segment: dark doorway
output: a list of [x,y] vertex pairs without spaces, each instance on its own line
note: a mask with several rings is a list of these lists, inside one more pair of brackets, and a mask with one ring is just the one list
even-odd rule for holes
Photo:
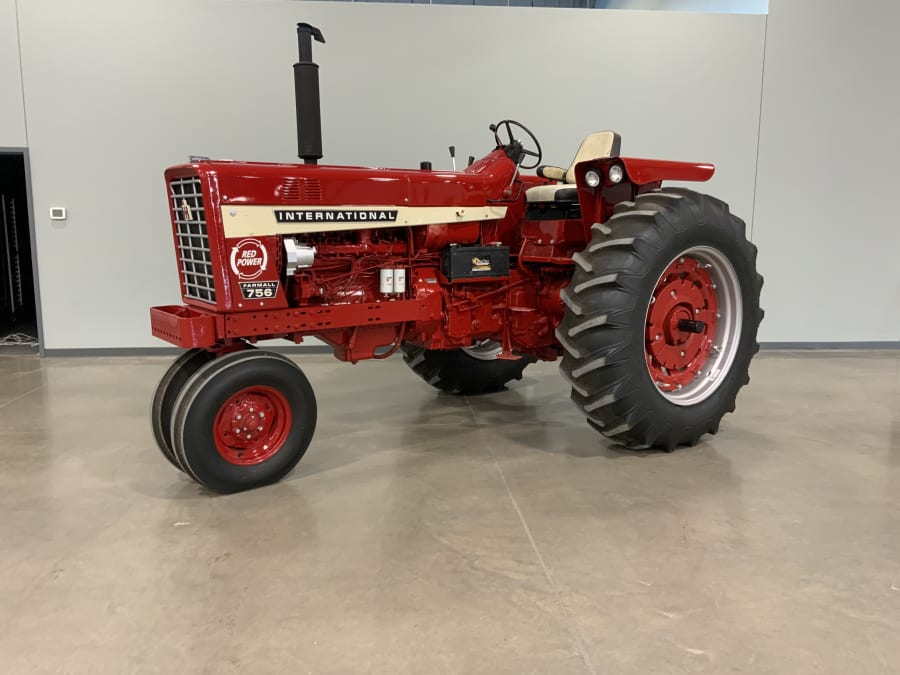
[[0,345],[11,345],[37,346],[37,318],[31,246],[29,209],[25,157],[24,153],[0,151]]

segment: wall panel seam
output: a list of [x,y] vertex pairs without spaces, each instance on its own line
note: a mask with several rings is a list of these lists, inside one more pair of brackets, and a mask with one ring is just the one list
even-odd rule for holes
[[754,171],[753,195],[751,211],[749,239],[753,242],[756,220],[755,214],[756,210],[760,157],[761,135],[763,112],[763,102],[765,87],[765,72],[767,56],[767,43],[768,21],[769,17],[767,13],[765,17],[764,32],[764,41],[762,55],[761,73],[759,99],[759,105],[755,164]]
[[28,122],[26,110],[25,87],[22,49],[21,34],[21,23],[19,11],[19,0],[14,0],[17,47],[19,66],[20,84],[22,103],[22,118],[25,136],[25,146],[29,147],[28,126]]

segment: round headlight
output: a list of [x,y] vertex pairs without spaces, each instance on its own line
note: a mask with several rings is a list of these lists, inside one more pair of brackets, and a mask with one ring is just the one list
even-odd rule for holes
[[622,181],[624,176],[624,172],[622,166],[617,164],[614,164],[609,167],[608,172],[608,178],[611,183],[616,184]]
[[601,177],[599,173],[593,170],[588,170],[585,174],[585,181],[588,186],[594,188],[598,186],[601,181]]

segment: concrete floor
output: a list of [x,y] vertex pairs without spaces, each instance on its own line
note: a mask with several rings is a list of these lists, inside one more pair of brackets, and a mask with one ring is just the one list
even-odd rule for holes
[[669,455],[620,452],[606,444],[577,414],[554,364],[537,364],[510,391],[471,400],[438,395],[407,371],[400,359],[351,367],[317,355],[302,358],[319,399],[319,428],[312,447],[293,475],[277,486],[224,498],[208,493],[168,466],[154,447],[147,421],[149,398],[171,358],[0,358],[0,673],[636,673],[900,673],[900,354],[894,353],[762,353],[753,366],[753,381],[716,437]]

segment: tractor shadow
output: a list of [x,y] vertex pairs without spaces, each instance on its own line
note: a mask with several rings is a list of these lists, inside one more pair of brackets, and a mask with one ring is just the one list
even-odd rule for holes
[[526,377],[501,391],[487,394],[464,396],[441,393],[422,386],[423,395],[416,403],[415,415],[404,426],[403,442],[407,447],[428,446],[433,433],[451,434],[458,442],[465,439],[508,453],[521,448],[552,454],[562,454],[585,459],[653,456],[667,453],[660,451],[632,451],[610,442],[589,426],[562,388],[549,387],[543,378]]
[[[564,384],[527,376],[520,382],[513,383],[505,390],[490,394],[462,397],[481,431],[495,437],[495,444],[511,449],[521,447],[550,454],[563,454],[573,457],[587,459],[599,458],[616,459],[623,457],[636,457],[666,453],[654,451],[632,451],[609,441],[588,425],[584,417],[574,405]],[[426,408],[423,413],[430,414]]]
[[[494,458],[513,476],[538,478],[544,471],[553,476],[567,475],[574,486],[592,483],[603,487],[600,492],[617,490],[616,485],[623,481],[637,491],[642,489],[653,490],[658,475],[665,475],[672,485],[661,489],[674,504],[704,496],[716,496],[741,493],[742,465],[766,460],[754,452],[748,457],[743,450],[767,446],[767,438],[745,424],[723,424],[724,433],[716,436],[705,435],[694,447],[680,446],[670,453],[663,450],[631,450],[610,441],[590,426],[570,398],[565,382],[558,385],[544,380],[530,381],[527,377],[504,392],[467,399]],[[422,405],[421,414],[428,416],[435,403]]]
[[659,461],[662,457],[676,461],[682,457],[705,456],[728,462],[723,452],[750,445],[764,448],[773,441],[752,425],[741,423],[731,415],[726,415],[722,427],[726,435],[706,435],[694,446],[680,446],[670,453],[660,449],[632,450],[611,441],[592,428],[570,398],[567,385],[552,378],[525,376],[521,382],[516,382],[503,391],[485,395],[464,397],[465,404],[448,401],[459,397],[440,395],[421,404],[419,415],[427,419],[437,407],[452,404],[459,408],[468,407],[479,428],[494,438],[494,444],[505,448],[507,453],[523,448],[554,455],[562,454],[580,459]]

